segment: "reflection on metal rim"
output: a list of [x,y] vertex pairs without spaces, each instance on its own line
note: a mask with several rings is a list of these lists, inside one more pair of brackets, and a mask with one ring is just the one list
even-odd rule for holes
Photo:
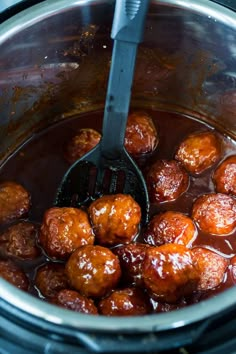
[[[0,299],[6,300],[4,301],[11,306],[10,311],[19,319],[26,320],[25,314],[31,315],[30,322],[39,325],[38,320],[46,321],[53,325],[62,326],[76,330],[87,330],[99,332],[105,331],[114,333],[119,331],[124,333],[135,332],[152,332],[178,328],[203,320],[207,319],[224,311],[235,305],[236,293],[236,287],[229,289],[215,297],[190,306],[185,308],[167,313],[162,313],[155,315],[140,316],[121,318],[123,317],[102,317],[104,316],[95,317],[90,315],[80,314],[51,305],[40,300],[20,290],[2,279],[0,279]],[[16,311],[20,308],[20,312]]]
[[[112,3],[115,1],[113,0],[58,0],[52,3],[50,0],[40,3],[25,10],[14,16],[2,24],[0,28],[0,45],[6,40],[15,34],[24,29],[48,17],[74,8],[80,6],[94,4],[99,5],[99,3]],[[210,1],[206,2],[205,0],[161,0],[155,1],[152,2],[157,2],[158,6],[163,5],[170,6],[174,6],[193,11],[206,16],[236,29],[236,22],[235,13],[230,10]]]

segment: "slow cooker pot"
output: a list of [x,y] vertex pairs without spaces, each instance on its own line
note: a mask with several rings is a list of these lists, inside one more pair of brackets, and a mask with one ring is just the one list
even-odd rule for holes
[[[36,132],[60,120],[85,112],[102,109],[104,103],[112,44],[110,32],[115,1],[103,0],[59,0],[55,2],[48,0],[28,8],[2,22],[0,29],[0,113],[0,156],[3,164],[14,150]],[[139,50],[131,105],[176,112],[192,116],[215,126],[230,137],[236,139],[236,17],[234,12],[215,3],[204,0],[152,0],[146,26],[144,41]],[[236,320],[236,286],[212,298],[179,310],[160,314],[131,318],[115,318],[97,317],[71,312],[43,302],[21,291],[0,278],[0,353],[56,353],[123,352],[220,353],[224,350],[228,353],[233,353],[236,346],[234,331]]]

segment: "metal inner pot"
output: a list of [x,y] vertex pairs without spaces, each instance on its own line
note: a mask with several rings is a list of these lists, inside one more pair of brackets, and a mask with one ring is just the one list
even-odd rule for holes
[[[57,2],[45,1],[22,12],[3,23],[0,28],[0,46],[1,50],[0,71],[0,141],[0,156],[3,163],[16,148],[36,132],[62,119],[66,119],[74,115],[103,108],[111,55],[112,42],[110,38],[110,31],[115,1],[96,0],[58,0]],[[236,64],[236,19],[234,13],[219,5],[201,0],[164,0],[152,1],[147,22],[144,41],[139,50],[131,105],[187,114],[213,125],[228,136],[236,139]],[[178,341],[179,329],[187,328],[185,341],[190,342],[196,339],[211,319],[229,312],[235,307],[236,288],[231,288],[216,297],[177,311],[135,318],[118,318],[94,317],[65,310],[50,305],[22,292],[0,278],[0,308],[6,321],[10,320],[16,323],[24,323],[23,327],[49,333],[51,338],[58,338],[62,335],[82,343],[94,351],[105,350],[100,337],[97,341],[94,333],[145,335],[142,343],[148,340],[152,349],[157,347],[156,334],[160,332],[173,331]],[[121,352],[122,346],[116,344],[112,350]],[[138,349],[130,345],[130,349],[142,351],[143,345]],[[194,331],[190,330],[194,324]]]

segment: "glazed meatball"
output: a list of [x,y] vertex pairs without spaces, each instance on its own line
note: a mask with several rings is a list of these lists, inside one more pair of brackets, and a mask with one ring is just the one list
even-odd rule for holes
[[131,244],[120,246],[113,249],[113,252],[118,256],[120,263],[122,271],[122,278],[125,283],[130,284],[134,284],[139,286],[143,286],[142,272],[143,262],[145,257],[146,251],[150,246],[145,244],[137,243],[131,243]]
[[158,246],[168,243],[176,243],[184,245],[189,248],[195,239],[197,235],[197,233],[195,225],[191,218],[179,212],[173,211],[167,211],[160,214],[155,215],[148,224],[143,236],[145,242],[151,245]]
[[127,127],[126,125],[125,142],[125,148],[131,155],[136,156],[144,154],[153,152],[157,146],[158,140],[157,131],[153,122],[150,116],[145,113],[141,112],[134,112],[128,116]]
[[221,150],[221,144],[217,137],[215,133],[211,132],[203,132],[199,133],[193,134],[184,139],[178,148],[175,156],[176,160],[180,161],[188,172],[195,174],[201,173],[210,167],[220,158]]
[[81,313],[97,315],[98,313],[96,306],[94,304],[93,300],[81,295],[77,291],[66,289],[62,290],[60,290],[53,301],[53,303],[57,305],[65,308],[71,310]]
[[204,291],[207,290],[212,289],[218,286],[223,281],[226,270],[229,264],[228,260],[220,255],[208,249],[200,247],[192,248],[192,254],[193,252],[195,262],[197,262],[199,268],[200,280],[198,284],[198,290]]
[[30,208],[30,195],[23,186],[14,182],[8,181],[0,183],[0,223],[5,223],[21,217],[27,214]]
[[215,185],[216,192],[228,194],[235,196],[236,196],[236,155],[232,155],[227,158],[218,166],[213,175],[213,181]]
[[94,244],[94,235],[86,212],[80,209],[69,207],[57,208],[59,207],[54,207],[47,210],[44,215],[39,237],[40,242],[46,252],[50,257],[58,259],[67,259],[72,252],[82,245],[90,244]]
[[192,218],[198,225],[201,230],[207,233],[218,235],[226,235],[230,233],[235,229],[236,225],[236,200],[229,196],[224,194],[218,193],[211,193],[200,196],[196,199],[193,205],[192,214]]
[[118,194],[114,195],[106,195],[94,201],[90,206],[88,210],[91,221],[97,242],[101,245],[112,246],[112,245],[123,244],[131,242],[137,234],[141,218],[141,208],[130,195]]
[[134,288],[126,288],[121,290],[116,290],[111,294],[107,297],[101,300],[98,305],[99,312],[103,315],[110,316],[131,316],[144,315],[150,313],[151,309],[150,303],[148,298],[140,289]]
[[96,246],[88,245],[79,248],[72,254],[66,264],[66,271],[70,282],[73,288],[80,292],[82,295],[90,297],[99,297],[104,296],[110,292],[114,288],[115,288],[119,281],[121,276],[121,271],[118,257],[107,248],[97,245]]
[[7,260],[0,260],[0,277],[4,278],[5,280],[9,282],[13,285],[22,290],[28,290],[29,284],[28,278],[27,277],[25,273],[15,264],[11,261]]
[[35,278],[35,285],[40,292],[42,296],[46,297],[47,298],[54,298],[60,290],[64,289],[69,288],[69,285],[66,273],[65,272],[65,268],[63,264],[55,263],[47,263],[49,264],[45,264],[39,268],[38,269]]
[[33,259],[37,257],[41,253],[39,248],[36,244],[36,239],[38,228],[32,223],[26,221],[22,221],[8,227],[0,236],[0,248],[5,254],[22,259]]
[[180,163],[174,160],[157,160],[151,167],[147,174],[146,181],[150,199],[151,202],[156,203],[171,201],[175,200],[183,193],[187,190],[189,183],[189,177],[187,173]]
[[95,130],[93,129],[87,128],[83,128],[78,131],[78,132],[68,143],[65,150],[65,157],[67,161],[71,164],[73,163],[84,155],[95,147],[99,142],[101,138],[101,134]]
[[157,247],[152,247],[147,250],[143,265],[143,277],[145,286],[152,298],[164,302],[174,303],[183,296],[191,294],[197,287],[199,279],[199,272],[197,266],[194,262],[191,250],[182,245],[176,244],[167,244]]

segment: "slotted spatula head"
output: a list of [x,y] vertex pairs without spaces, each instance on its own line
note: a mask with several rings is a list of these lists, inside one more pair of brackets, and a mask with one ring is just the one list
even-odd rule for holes
[[116,4],[112,30],[112,36],[114,42],[104,114],[102,138],[100,142],[95,148],[73,164],[64,177],[58,190],[55,202],[56,207],[69,206],[80,207],[88,204],[93,200],[105,194],[111,194],[120,193],[129,194],[137,201],[141,208],[142,212],[142,219],[143,223],[147,222],[149,209],[149,199],[145,181],[140,170],[124,148],[124,139],[129,108],[132,84],[136,58],[137,46],[142,38],[145,20],[148,8],[149,0],[118,0]]
[[66,174],[63,179],[57,194],[56,205],[61,207],[66,206],[79,207],[89,205],[94,200],[103,195],[120,193],[129,194],[135,199],[140,206],[142,211],[142,221],[144,224],[148,221],[149,205],[149,200],[145,182],[142,174],[137,166],[125,150],[118,160],[113,160],[111,161],[102,157],[100,144],[73,165],[71,167]]

